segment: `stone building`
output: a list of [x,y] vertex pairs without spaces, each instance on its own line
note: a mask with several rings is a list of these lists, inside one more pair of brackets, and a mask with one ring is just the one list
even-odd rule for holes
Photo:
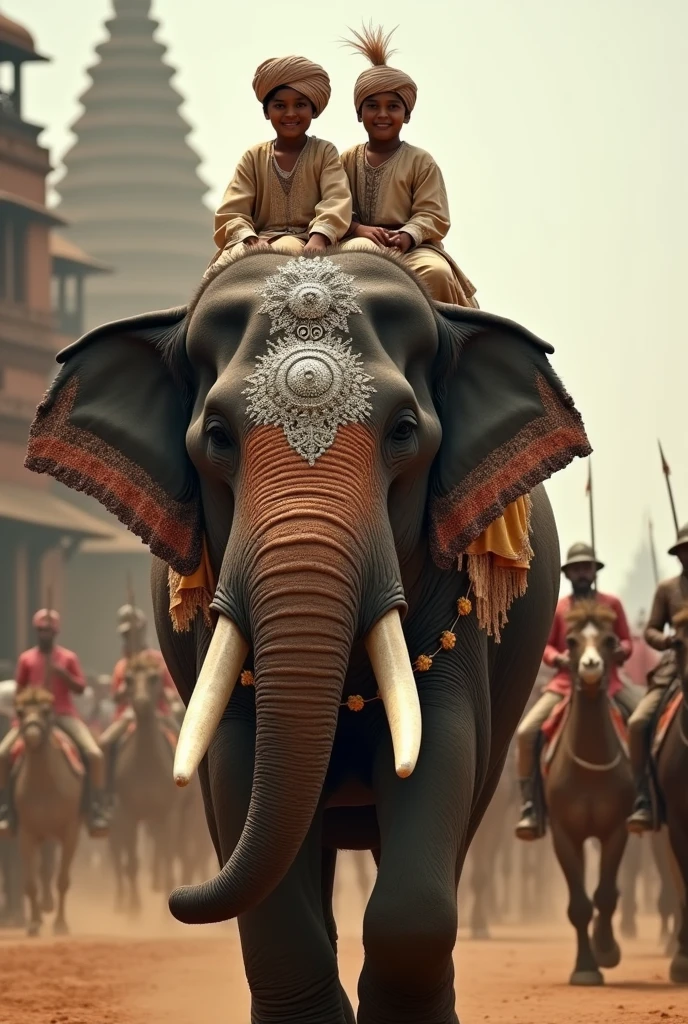
[[18,652],[29,644],[31,613],[50,596],[56,607],[64,605],[66,561],[86,539],[109,543],[116,535],[111,527],[56,496],[48,478],[29,473],[23,466],[28,430],[37,406],[55,370],[55,354],[80,332],[84,278],[107,270],[80,249],[54,234],[64,221],[45,205],[45,179],[51,168],[48,153],[37,140],[42,129],[23,118],[23,91],[25,66],[47,60],[37,51],[29,31],[0,14],[0,163],[0,565],[3,571],[3,585],[0,589],[0,678],[9,673]]
[[202,203],[207,188],[197,174],[199,159],[186,140],[191,129],[178,111],[183,100],[170,82],[175,72],[164,60],[165,47],[154,38],[158,23],[150,17],[150,0],[113,0],[114,17],[106,23],[109,38],[95,49],[99,59],[89,70],[91,84],[80,99],[84,110],[72,127],[77,139],[64,158],[65,172],[55,185],[62,199],[57,211],[69,222],[67,237],[115,271],[92,282],[86,298],[87,327],[143,311],[182,305],[188,298],[213,254],[211,213]]

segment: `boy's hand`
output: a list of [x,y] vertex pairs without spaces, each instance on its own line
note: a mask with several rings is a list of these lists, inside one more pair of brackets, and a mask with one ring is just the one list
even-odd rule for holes
[[386,229],[382,227],[373,226],[358,224],[354,231],[354,236],[369,239],[379,246],[385,248],[390,246],[390,232]]
[[398,249],[403,253],[407,253],[414,244],[413,238],[406,231],[399,231],[391,234],[389,244],[390,246]]
[[254,247],[267,248],[268,244],[265,240],[260,238],[257,236],[249,236],[243,240],[245,246],[250,247]]
[[314,233],[310,235],[309,239],[304,248],[304,252],[323,252],[329,247],[330,243],[329,239],[323,235],[318,233]]

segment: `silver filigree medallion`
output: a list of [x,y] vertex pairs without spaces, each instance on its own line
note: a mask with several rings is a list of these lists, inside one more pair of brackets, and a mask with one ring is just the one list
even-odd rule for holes
[[369,383],[373,378],[363,370],[361,355],[351,352],[351,341],[334,335],[335,328],[348,333],[348,315],[362,312],[355,299],[360,290],[355,287],[353,277],[345,274],[327,257],[300,258],[289,261],[268,278],[261,294],[265,301],[258,311],[271,317],[270,335],[283,330],[282,337],[267,341],[267,354],[257,357],[257,369],[245,379],[249,385],[243,392],[247,397],[247,414],[253,423],[281,426],[290,446],[311,465],[333,444],[339,426],[363,421],[371,412],[369,397],[375,390]]

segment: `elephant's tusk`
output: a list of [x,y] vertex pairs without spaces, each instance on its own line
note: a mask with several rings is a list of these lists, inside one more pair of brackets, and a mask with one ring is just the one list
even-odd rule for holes
[[180,788],[187,785],[207,750],[226,707],[249,650],[249,646],[235,624],[228,617],[220,615],[181,727],[174,763],[174,781]]
[[379,620],[366,636],[365,643],[386,711],[393,743],[396,774],[404,779],[414,771],[419,754],[422,728],[420,707],[417,688],[402,628],[398,609],[392,609]]

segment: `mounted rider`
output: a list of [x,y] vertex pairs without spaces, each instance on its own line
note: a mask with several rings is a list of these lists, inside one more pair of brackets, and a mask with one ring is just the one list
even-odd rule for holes
[[122,656],[114,667],[111,684],[111,695],[116,705],[115,718],[113,724],[101,735],[100,744],[104,749],[112,745],[123,735],[128,725],[133,719],[133,713],[129,705],[129,694],[127,684],[127,670],[130,659],[136,655],[145,655],[160,666],[163,686],[157,707],[158,714],[178,731],[180,721],[183,714],[183,707],[173,681],[160,651],[146,646],[147,618],[141,609],[130,603],[119,608],[117,615],[118,622],[117,629],[122,641]]
[[[572,592],[559,600],[543,660],[545,665],[559,671],[546,685],[540,698],[523,719],[517,730],[517,757],[519,782],[522,795],[521,817],[516,827],[516,837],[527,840],[537,839],[544,833],[534,804],[534,785],[537,771],[536,748],[542,727],[555,709],[571,692],[570,666],[567,645],[566,615],[577,601],[593,599],[613,609],[616,615],[614,629],[618,642],[615,654],[616,666],[622,666],[632,653],[632,640],[626,615],[619,598],[596,590],[596,576],[605,567],[588,544],[580,542],[570,546],[561,571],[571,584]],[[609,696],[614,698],[629,717],[637,705],[636,689],[614,669],[608,685]]]
[[653,723],[667,689],[677,678],[676,654],[673,649],[674,637],[672,632],[666,632],[666,627],[671,627],[673,617],[688,604],[688,523],[678,531],[677,539],[667,553],[678,557],[683,571],[677,576],[660,583],[657,588],[645,632],[645,639],[648,645],[662,654],[660,662],[648,675],[648,691],[638,705],[629,722],[629,750],[637,788],[636,802],[627,823],[629,831],[640,834],[653,829],[653,818],[648,767]]
[[[105,767],[103,754],[87,726],[81,719],[74,702],[73,695],[82,693],[85,687],[85,680],[77,655],[73,652],[54,643],[60,628],[60,614],[53,610],[41,609],[32,617],[38,645],[20,654],[16,670],[16,693],[28,687],[44,688],[54,696],[54,723],[73,741],[88,766],[90,785],[89,830],[91,835],[101,837],[108,833],[109,821],[105,806]],[[11,827],[8,791],[13,748],[19,736],[19,730],[15,725],[7,734],[0,745],[0,835],[8,833]]]

